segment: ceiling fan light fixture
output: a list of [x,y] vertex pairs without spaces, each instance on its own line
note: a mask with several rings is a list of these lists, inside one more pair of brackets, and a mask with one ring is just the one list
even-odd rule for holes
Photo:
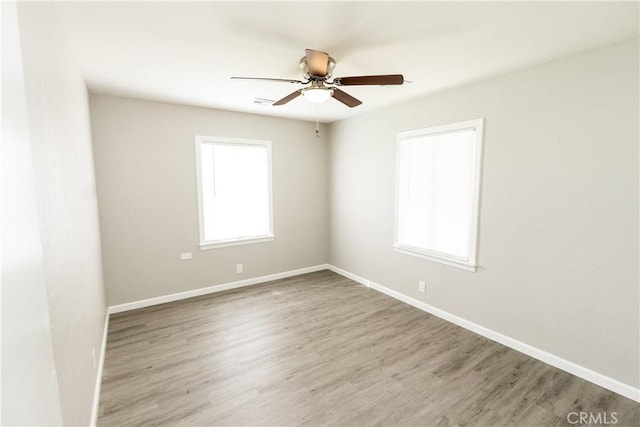
[[333,89],[324,87],[310,87],[312,88],[302,89],[302,95],[310,102],[316,104],[322,103],[332,97],[333,93]]

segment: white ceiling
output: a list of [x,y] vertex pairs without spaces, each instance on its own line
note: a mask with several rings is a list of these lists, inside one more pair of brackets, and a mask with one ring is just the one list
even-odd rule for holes
[[458,85],[523,68],[557,58],[638,36],[638,2],[604,2],[309,2],[135,2],[63,2],[58,4],[61,20],[89,88],[93,91],[124,96],[315,121],[317,107],[300,97],[282,107],[254,105],[254,98],[279,99],[297,89],[296,84],[230,80],[229,76],[254,76],[298,79],[302,76],[298,64],[306,48],[327,51],[336,61],[334,77],[358,75],[402,73],[412,83],[401,86],[343,87],[345,91],[362,100],[363,105],[351,109],[333,99],[318,105],[320,121],[330,122]]

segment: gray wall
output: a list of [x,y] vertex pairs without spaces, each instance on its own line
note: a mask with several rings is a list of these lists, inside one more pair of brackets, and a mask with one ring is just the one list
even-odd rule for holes
[[[100,211],[105,277],[109,305],[117,304],[327,263],[328,255],[328,220],[327,134],[325,125],[321,130],[321,138],[316,138],[313,123],[92,94],[91,105]],[[198,224],[194,140],[195,134],[224,137],[266,139],[272,140],[273,184],[273,205],[275,241],[200,251],[198,245]],[[193,252],[193,260],[180,261],[181,252]],[[236,263],[244,264],[244,273],[236,274]]]
[[[633,40],[438,94],[330,125],[330,264],[635,387],[639,387],[639,347],[638,150],[639,130],[638,40]],[[395,142],[397,132],[482,117],[486,118],[479,237],[479,270],[475,273],[392,252],[394,218]],[[427,281],[427,294],[417,292],[418,279]]]
[[[6,424],[60,424],[60,412],[64,425],[86,425],[90,423],[97,372],[97,363],[100,356],[106,311],[102,273],[97,202],[93,164],[88,95],[84,81],[69,52],[59,25],[55,5],[48,3],[18,3],[17,8],[23,68],[23,89],[25,95],[28,130],[22,134],[21,159],[23,168],[2,182],[12,188],[24,188],[25,193],[18,202],[4,205],[16,210],[2,224],[13,233],[22,230],[30,240],[3,240],[3,254],[17,258],[14,263],[20,276],[10,276],[9,283],[20,279],[20,289],[6,286],[13,291],[5,295],[5,283],[3,278],[3,410],[7,399],[26,398],[16,392],[21,388],[30,395],[18,406],[8,405],[14,412]],[[25,375],[18,387],[6,383],[4,374],[22,372],[23,363],[30,363],[34,373],[43,372],[52,352],[56,370],[39,384],[30,381],[31,373]],[[5,324],[22,339],[29,340],[38,332],[38,340],[5,349]],[[26,308],[21,317],[5,319],[5,306],[11,314],[18,308]],[[48,390],[57,377],[58,403]],[[40,412],[46,410],[46,419],[34,421]],[[17,250],[28,243],[30,252]],[[44,347],[48,333],[51,341],[48,349]],[[26,315],[34,317],[29,321],[21,322]],[[41,321],[50,331],[41,330]],[[41,300],[46,295],[47,305]],[[11,102],[10,108],[19,108]]]

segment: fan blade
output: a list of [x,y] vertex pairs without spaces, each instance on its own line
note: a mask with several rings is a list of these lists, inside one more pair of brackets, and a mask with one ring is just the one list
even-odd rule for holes
[[273,103],[272,105],[276,106],[283,105],[287,103],[301,95],[302,90],[297,90],[279,100]]
[[305,84],[305,82],[299,80],[287,79],[271,78],[249,77],[237,77],[233,76],[235,77],[229,77],[232,79],[251,80],[272,81],[280,82],[297,83]]
[[310,74],[316,76],[322,77],[326,76],[328,71],[329,57],[327,53],[310,49],[305,49],[306,55],[307,66]]
[[355,98],[343,91],[337,88],[333,88],[333,97],[344,104],[351,108],[352,108],[361,104],[363,102]]
[[346,77],[336,78],[333,83],[334,84],[340,86],[363,85],[399,85],[403,84],[404,80],[403,75],[399,74],[392,75],[384,75],[362,76]]

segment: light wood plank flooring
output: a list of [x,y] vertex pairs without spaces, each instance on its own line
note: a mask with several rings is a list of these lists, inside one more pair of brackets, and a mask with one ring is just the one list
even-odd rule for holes
[[246,426],[386,425],[447,426],[543,426],[566,425],[568,412],[616,413],[617,426],[640,426],[639,404],[379,293],[327,270],[263,284],[113,315],[110,321],[98,421],[101,426],[207,425]]

